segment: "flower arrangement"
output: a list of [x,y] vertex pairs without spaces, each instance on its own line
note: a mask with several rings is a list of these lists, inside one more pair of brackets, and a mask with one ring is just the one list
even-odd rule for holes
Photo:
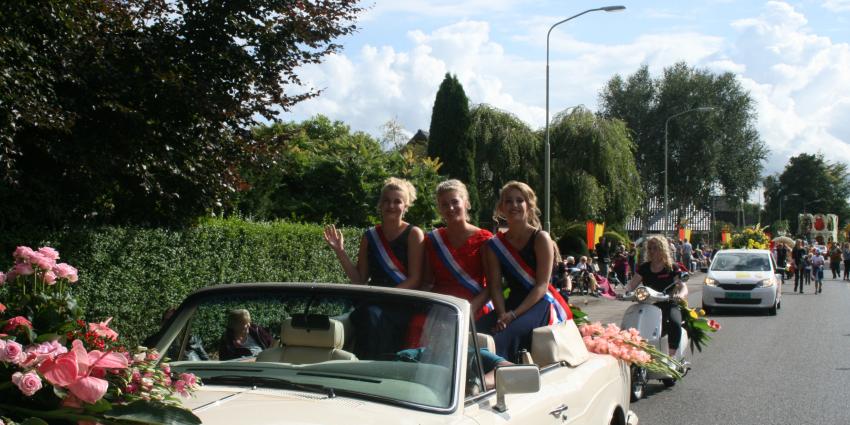
[[168,363],[160,361],[159,353],[142,347],[130,350],[121,343],[118,333],[109,326],[111,318],[99,322],[87,323],[70,290],[78,281],[78,270],[67,264],[58,262],[59,254],[54,248],[44,247],[35,250],[21,246],[14,251],[14,266],[6,273],[0,272],[0,293],[5,304],[0,303],[0,423],[46,424],[58,422],[96,424],[200,424],[195,415],[181,407],[178,396],[189,397],[199,384],[192,374],[172,375]]
[[689,307],[686,300],[681,300],[679,304],[683,319],[685,329],[687,333],[692,351],[696,348],[700,352],[703,346],[711,339],[709,333],[715,332],[721,329],[720,324],[714,320],[705,318],[705,311],[701,309],[697,310]]
[[644,340],[640,335],[637,329],[631,328],[624,331],[613,323],[603,326],[599,321],[579,326],[579,330],[589,351],[599,354],[608,354],[624,361],[630,365],[634,364],[650,371],[669,375],[674,379],[681,379],[684,366],[665,353],[661,352]]
[[770,239],[764,231],[767,226],[761,227],[760,223],[750,227],[744,228],[741,233],[733,234],[731,238],[724,244],[724,248],[769,249]]

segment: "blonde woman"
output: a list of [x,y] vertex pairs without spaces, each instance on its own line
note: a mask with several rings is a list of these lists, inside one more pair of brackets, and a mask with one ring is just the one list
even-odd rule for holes
[[[482,332],[492,332],[496,345],[497,354],[510,360],[515,359],[522,349],[530,349],[532,329],[571,319],[571,315],[567,304],[550,282],[554,254],[553,243],[548,233],[540,229],[539,213],[534,192],[527,184],[511,180],[500,191],[499,200],[494,210],[494,220],[507,222],[508,230],[490,239],[485,252],[490,291],[495,311],[482,318],[477,325]],[[503,278],[506,285],[505,292],[502,284]]]
[[669,354],[673,355],[678,347],[681,340],[681,326],[682,318],[680,309],[676,299],[686,299],[688,292],[687,286],[680,279],[681,272],[678,266],[674,264],[672,254],[665,238],[659,234],[648,237],[645,246],[645,254],[647,261],[640,265],[626,287],[626,291],[631,291],[641,284],[658,291],[665,291],[673,297],[672,301],[656,304],[662,311],[663,321],[668,337],[668,344]]
[[[379,286],[415,289],[420,287],[422,268],[424,235],[421,229],[403,220],[404,215],[416,199],[416,190],[409,181],[396,178],[388,178],[383,186],[377,208],[381,216],[381,224],[368,229],[360,241],[357,264],[353,264],[344,250],[343,234],[332,225],[325,228],[324,238],[335,253],[350,281],[355,284],[367,284]],[[350,317],[356,325],[354,351],[358,358],[373,360],[402,348],[409,332],[410,312],[389,306],[370,303],[356,306]]]
[[416,290],[420,284],[423,255],[423,246],[424,234],[421,229],[403,220],[404,215],[416,199],[416,189],[409,181],[397,178],[390,178],[385,181],[378,204],[378,211],[381,215],[381,224],[368,229],[361,239],[356,266],[344,251],[344,239],[342,233],[331,224],[324,229],[324,238],[336,255],[350,281],[356,284],[370,284],[380,286],[391,286]]
[[426,258],[423,281],[425,286],[434,292],[451,295],[466,299],[470,302],[472,311],[479,317],[489,311],[488,303],[490,296],[486,289],[485,270],[482,253],[482,246],[493,236],[490,231],[476,227],[469,222],[470,202],[466,186],[460,180],[452,179],[440,183],[436,189],[436,198],[438,210],[445,226],[429,232],[425,244]]

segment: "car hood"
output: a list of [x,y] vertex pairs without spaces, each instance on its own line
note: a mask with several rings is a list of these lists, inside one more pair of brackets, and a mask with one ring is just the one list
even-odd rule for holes
[[285,423],[297,425],[342,423],[363,424],[431,424],[444,423],[447,415],[430,413],[369,401],[339,396],[330,399],[323,394],[284,390],[207,385],[198,390],[190,400],[184,400],[183,404],[202,420],[204,425],[247,423],[256,425]]
[[770,278],[771,276],[769,271],[710,271],[708,276],[722,283],[756,283],[762,280]]

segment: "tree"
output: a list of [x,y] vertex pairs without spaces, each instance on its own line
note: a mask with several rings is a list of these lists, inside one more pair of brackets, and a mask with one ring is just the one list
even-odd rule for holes
[[382,146],[385,150],[397,150],[402,148],[409,138],[402,124],[398,120],[397,116],[389,120],[380,127],[381,133],[381,137],[380,141]]
[[475,145],[470,138],[468,133],[470,125],[469,101],[457,77],[447,73],[437,92],[432,112],[429,134],[428,149],[428,157],[439,159],[443,164],[440,170],[440,174],[449,178],[455,178],[464,182],[469,190],[470,202],[474,211],[478,211],[479,206],[475,170],[476,156]]
[[[604,117],[621,119],[626,122],[636,146],[635,155],[643,190],[649,198],[662,198],[664,188],[664,155],[665,123],[668,123],[668,187],[671,209],[691,203],[708,206],[713,188],[718,187],[728,196],[738,200],[745,199],[748,193],[760,183],[760,176],[767,150],[755,128],[754,102],[732,73],[714,74],[708,71],[691,68],[684,63],[678,63],[664,70],[662,77],[652,80],[645,65],[625,80],[619,74],[610,80],[600,94],[600,112]],[[710,105],[715,108],[713,112],[694,112],[671,117],[684,111]]]
[[642,200],[639,175],[636,168],[634,156],[635,148],[623,121],[596,116],[587,109],[579,107],[568,113],[557,114],[550,125],[550,137],[554,160],[552,169],[553,217],[563,224],[573,221],[596,220],[616,228],[622,226],[632,216]]
[[479,223],[491,222],[494,207],[498,201],[499,190],[507,181],[516,180],[526,182],[540,193],[541,183],[538,167],[533,166],[539,162],[541,151],[540,138],[529,126],[513,115],[483,103],[472,108],[469,136],[475,146],[476,156],[476,169],[478,197],[482,206],[479,213]]
[[251,139],[250,128],[259,116],[274,120],[279,112],[318,93],[302,87],[295,71],[300,65],[318,62],[341,47],[332,40],[355,31],[353,21],[361,11],[354,0],[313,1],[257,0],[242,2],[216,2],[127,0],[118,2],[49,0],[36,2],[12,0],[0,2],[0,55],[4,58],[0,78],[0,176],[6,184],[0,185],[0,201],[4,206],[0,229],[25,224],[135,223],[140,224],[174,224],[186,222],[227,201],[242,181],[237,171],[271,148]]
[[394,176],[409,179],[417,189],[419,197],[404,218],[417,225],[428,227],[437,219],[433,198],[430,194],[439,179],[436,164],[433,160],[417,158],[411,153],[383,150],[377,140],[362,132],[352,132],[348,126],[339,121],[332,121],[322,115],[299,123],[283,123],[254,127],[255,139],[271,145],[281,144],[281,148],[262,159],[271,167],[257,167],[241,170],[247,182],[239,196],[238,210],[243,215],[265,220],[283,218],[311,222],[331,222],[352,226],[367,226],[380,221],[377,205],[383,183],[387,177]]
[[780,198],[782,198],[782,219],[789,221],[789,230],[795,232],[798,228],[798,214],[805,212],[814,212],[833,213],[839,215],[839,223],[850,221],[850,206],[847,201],[850,196],[850,172],[846,163],[826,161],[822,154],[801,154],[791,158],[782,173],[766,177],[764,181],[764,195],[767,209],[766,213],[770,221],[777,220]]

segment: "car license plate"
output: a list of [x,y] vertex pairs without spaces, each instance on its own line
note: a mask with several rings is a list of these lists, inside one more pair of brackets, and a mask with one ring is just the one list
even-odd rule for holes
[[726,295],[727,298],[734,299],[748,299],[752,298],[750,293],[742,292],[728,292]]

